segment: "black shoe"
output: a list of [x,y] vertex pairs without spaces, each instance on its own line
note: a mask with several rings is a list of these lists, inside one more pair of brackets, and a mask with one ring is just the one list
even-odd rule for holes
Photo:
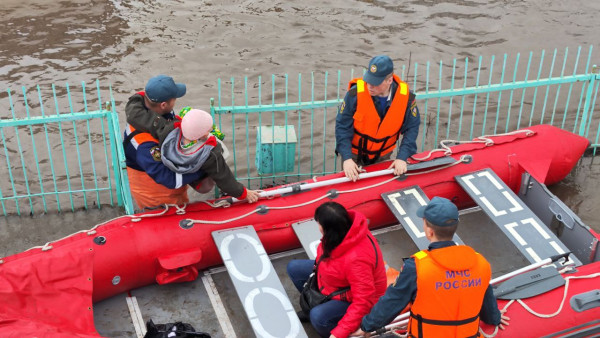
[[297,311],[296,313],[301,322],[306,323],[304,322],[309,322],[310,320],[309,314],[304,311],[300,310],[302,311]]

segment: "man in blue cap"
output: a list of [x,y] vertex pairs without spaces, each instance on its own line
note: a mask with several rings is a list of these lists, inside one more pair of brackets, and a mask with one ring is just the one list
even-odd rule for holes
[[174,117],[173,110],[176,100],[185,95],[186,91],[185,84],[175,82],[172,77],[165,75],[158,75],[150,79],[147,83],[144,91],[140,91],[129,98],[125,109],[127,122],[137,130],[141,132],[148,132],[162,144],[167,135],[174,129]]
[[408,331],[410,337],[477,337],[479,330],[479,320],[503,329],[509,319],[498,308],[495,296],[489,283],[491,278],[491,267],[485,258],[468,246],[456,244],[452,239],[457,228],[459,220],[458,208],[446,198],[434,197],[428,204],[417,209],[417,215],[424,219],[423,230],[427,239],[431,242],[427,250],[423,250],[405,259],[403,268],[395,283],[389,286],[385,293],[363,319],[360,328],[355,334],[369,336],[368,333],[379,329],[390,323],[407,305],[411,304]]
[[389,159],[397,144],[401,134],[403,135],[397,151],[396,158],[389,167],[394,169],[394,175],[403,175],[407,169],[407,159],[416,152],[416,140],[420,123],[420,115],[415,99],[415,94],[409,91],[408,84],[402,81],[393,71],[393,63],[390,57],[383,54],[372,58],[363,77],[351,80],[343,102],[339,108],[335,126],[336,144],[336,153],[341,155],[343,169],[346,176],[354,181],[358,179],[359,167]]
[[200,173],[192,173],[182,174],[172,171],[162,163],[161,158],[160,146],[169,133],[174,130],[175,116],[173,109],[177,98],[184,96],[186,92],[186,86],[180,83],[176,83],[173,78],[165,75],[158,75],[150,79],[147,83],[144,91],[140,91],[129,98],[126,107],[127,125],[125,129],[123,145],[125,152],[128,175],[131,193],[139,208],[157,207],[163,204],[184,204],[189,202],[187,191],[187,184],[194,184],[202,178]]

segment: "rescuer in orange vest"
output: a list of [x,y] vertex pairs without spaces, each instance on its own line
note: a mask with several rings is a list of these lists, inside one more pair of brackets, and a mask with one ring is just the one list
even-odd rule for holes
[[409,337],[479,337],[479,320],[503,329],[509,319],[498,308],[495,296],[489,283],[491,278],[491,267],[485,258],[468,246],[456,244],[452,239],[458,225],[458,210],[454,204],[447,199],[435,196],[428,204],[417,210],[417,215],[425,219],[423,227],[426,238],[431,242],[428,249],[418,252],[405,261],[403,268],[395,283],[390,286],[368,314],[362,319],[361,329],[353,334],[370,337],[368,333],[383,327],[392,321],[407,305],[411,303],[408,330]]
[[408,85],[393,73],[393,62],[387,55],[381,55],[373,57],[363,77],[351,80],[343,102],[340,106],[336,120],[335,132],[336,136],[336,153],[341,155],[343,169],[346,176],[354,181],[359,177],[359,166],[367,165],[389,159],[397,144],[401,134],[403,135],[395,159],[389,168],[394,168],[394,175],[400,175],[406,172],[407,168],[406,160],[417,151],[416,142],[420,121],[419,113],[414,93],[410,92]]

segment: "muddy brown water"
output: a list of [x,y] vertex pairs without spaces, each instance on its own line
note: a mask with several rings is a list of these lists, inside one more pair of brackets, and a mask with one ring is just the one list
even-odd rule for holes
[[[598,20],[600,2],[583,0],[561,1],[534,0],[462,1],[323,0],[319,1],[193,0],[164,1],[142,0],[119,1],[95,0],[3,0],[0,12],[2,27],[0,34],[0,96],[3,105],[0,117],[7,117],[6,88],[19,91],[22,85],[31,90],[36,84],[46,89],[52,84],[91,82],[97,79],[104,84],[111,84],[122,123],[124,119],[124,103],[132,92],[142,89],[148,78],[159,73],[169,74],[189,87],[186,96],[178,101],[178,106],[188,105],[208,109],[210,97],[217,97],[217,78],[269,76],[273,74],[290,74],[357,69],[363,69],[372,55],[388,53],[398,64],[407,64],[410,53],[413,63],[440,62],[451,64],[452,60],[484,56],[559,50],[569,47],[572,52],[579,46],[598,45]],[[0,218],[0,256],[8,255],[94,225],[121,214],[120,209],[104,209],[58,214]],[[584,157],[565,180],[550,188],[590,226],[600,232],[600,158]],[[592,64],[600,64],[599,46],[593,51]]]

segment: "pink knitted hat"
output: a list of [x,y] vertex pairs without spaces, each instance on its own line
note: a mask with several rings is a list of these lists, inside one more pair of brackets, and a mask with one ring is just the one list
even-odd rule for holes
[[202,110],[196,109],[192,109],[186,113],[182,119],[181,125],[182,133],[185,138],[189,140],[197,140],[204,136],[212,130],[213,126],[213,120],[210,114]]

